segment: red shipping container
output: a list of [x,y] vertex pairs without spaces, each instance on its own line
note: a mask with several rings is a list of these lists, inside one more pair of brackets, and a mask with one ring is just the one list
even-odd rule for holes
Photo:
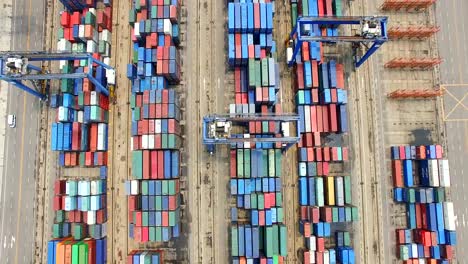
[[300,209],[301,213],[300,216],[301,216],[300,220],[308,220],[309,218],[309,208],[306,206],[301,206]]
[[317,175],[320,176],[324,175],[323,170],[323,162],[318,162],[316,163],[317,165]]
[[310,263],[310,255],[309,251],[305,251],[303,252],[304,256],[303,254],[304,263]]
[[304,73],[303,64],[296,64],[296,68],[297,84],[297,89],[304,89]]
[[437,245],[438,243],[438,236],[436,232],[431,232],[431,244],[433,245]]
[[140,241],[145,242],[149,241],[149,228],[147,227],[142,227],[142,234],[141,232],[142,240]]
[[321,210],[321,215],[320,219],[325,222],[331,222],[332,220],[332,209],[329,207],[322,207]]
[[135,226],[134,229],[134,237],[135,241],[140,242],[142,241],[141,232],[141,227]]
[[318,132],[317,114],[317,106],[310,106],[310,118],[311,128],[311,132]]
[[331,160],[334,161],[338,161],[338,152],[337,148],[331,148]]
[[312,103],[317,104],[319,103],[319,90],[315,88],[311,89],[311,91]]
[[230,150],[230,174],[231,178],[235,178],[237,175],[237,170],[236,155],[236,151],[234,150]]
[[337,103],[338,100],[337,95],[337,89],[330,89],[331,97],[332,104],[333,103]]
[[323,161],[322,150],[322,148],[315,148],[316,159],[314,160],[319,161]]
[[[338,128],[337,113],[337,106],[334,104],[330,104],[329,107],[329,111],[330,127],[330,131],[333,132],[338,132]],[[334,89],[335,91],[337,90],[335,89]]]
[[405,231],[401,229],[397,230],[396,229],[397,244],[405,244]]
[[168,213],[167,211],[164,211],[161,213],[162,217],[162,226],[167,227],[169,226],[169,222]]
[[[427,218],[426,207],[424,204],[416,204],[416,216],[417,228],[422,228],[427,229]],[[419,211],[420,211],[419,215],[417,214],[418,206],[419,205]],[[420,222],[420,226],[418,226],[418,221]]]
[[142,226],[142,213],[141,211],[137,211],[135,212],[134,213],[134,218],[135,216],[134,222],[135,220],[134,224],[139,227]]
[[[401,160],[407,159],[406,155],[405,146],[399,146],[399,156]],[[410,158],[409,156],[408,158]]]
[[426,159],[426,151],[425,146],[416,146],[416,153],[417,159]]
[[323,118],[323,131],[326,132],[330,132],[329,117],[329,111],[328,107],[324,105],[325,106],[319,106],[322,108]]
[[177,198],[178,196],[176,195],[172,195],[174,196],[169,196],[169,210],[174,211],[172,210],[176,210],[178,206],[177,203]]
[[313,223],[319,223],[320,217],[319,207],[310,207],[310,222]]
[[307,161],[309,161],[310,162],[315,160],[314,155],[314,149],[312,148],[307,148]]
[[330,147],[324,147],[322,150],[323,156],[323,160],[326,161],[330,161]]
[[96,151],[97,149],[97,134],[98,126],[96,123],[92,123],[94,124],[91,124],[89,134],[89,141],[90,151]]
[[315,255],[315,259],[316,263],[324,263],[323,254],[323,252],[317,252],[316,250]]
[[311,235],[311,224],[308,222],[303,222],[303,233],[304,237],[310,237]]
[[263,210],[259,210],[259,226],[265,226],[265,211]]
[[[161,134],[155,134],[155,149],[160,149],[161,147]],[[158,160],[158,164],[160,164],[159,162]]]
[[84,243],[88,245],[88,264],[95,264],[96,262],[96,250],[95,252],[96,245],[95,247],[96,241],[94,240],[83,240]]
[[164,179],[164,155],[163,151],[158,151],[158,169],[157,178],[160,179]]
[[327,162],[323,162],[322,167],[323,165],[323,175],[329,175],[329,163]]
[[59,196],[54,196],[53,203],[54,210],[57,211],[62,209],[62,198]]
[[[313,88],[319,88],[319,81],[318,62],[316,60],[312,60],[311,64],[312,68],[312,84]],[[318,92],[317,94],[317,100],[318,98]]]
[[259,3],[254,3],[254,29],[260,29],[261,25],[260,22],[260,7]]
[[70,22],[70,13],[69,13],[65,11],[61,13],[61,19],[60,23],[62,27],[71,27],[69,26]]
[[313,140],[313,134],[311,133],[306,133],[305,135],[306,139],[306,143],[305,141],[307,147],[311,147],[315,146],[313,144],[314,141]]
[[155,107],[155,117],[157,118],[161,118],[162,116],[162,105],[160,104],[156,104]]
[[442,257],[443,257],[449,260],[453,259],[453,247],[450,245],[444,245],[442,246],[441,247],[441,251]]
[[321,141],[320,134],[319,132],[314,132],[316,133],[311,133],[313,134],[313,138],[314,146],[317,147],[321,145]]
[[64,194],[62,193],[64,193],[65,185],[65,181],[60,180],[56,180],[54,183],[54,195]]
[[302,43],[302,47],[301,45],[302,50],[301,55],[302,53],[302,61],[309,61],[310,56],[309,51],[309,42],[305,41],[303,42]]
[[404,186],[403,182],[402,169],[402,165],[401,160],[392,160],[392,169],[393,181],[394,187],[398,187],[403,188]]
[[436,145],[436,158],[438,159],[442,159],[443,157],[443,150],[441,145]]
[[[325,250],[325,241],[323,237],[316,237],[316,242],[317,252],[324,252]],[[321,263],[320,261],[319,263]]]
[[317,120],[317,132],[324,132],[323,125],[323,119],[322,108],[321,106],[317,106],[316,110]]
[[85,155],[85,166],[91,166],[95,165],[93,163],[93,152],[86,152]]
[[151,174],[150,178],[153,179],[157,179],[158,167],[158,156],[157,151],[151,151]]
[[150,179],[150,151],[146,150],[144,150],[143,153],[143,173],[143,179]]
[[326,15],[329,16],[333,16],[332,1],[333,0],[326,0]]

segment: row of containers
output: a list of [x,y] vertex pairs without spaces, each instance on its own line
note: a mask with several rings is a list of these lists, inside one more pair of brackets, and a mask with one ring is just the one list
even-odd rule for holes
[[[82,79],[61,79],[58,93],[51,95],[50,106],[57,110],[57,116],[51,127],[51,150],[59,152],[59,166],[64,167],[86,167],[99,169],[99,176],[92,179],[84,175],[76,179],[59,177],[54,184],[53,208],[55,213],[52,235],[54,239],[48,242],[47,263],[106,263],[107,210],[107,197],[106,193],[109,108],[109,98],[88,78]],[[85,1],[81,0],[60,0],[65,9],[60,12],[60,26],[58,30],[58,37],[57,50],[66,52],[91,53],[94,58],[110,65],[112,30],[112,1],[106,0]],[[102,66],[94,65],[88,65],[88,60],[59,61],[60,70],[64,73],[81,73],[86,72],[92,67],[92,77],[103,87],[107,86],[106,70]]]
[[[306,244],[302,256],[303,263],[355,263],[355,253],[351,243],[352,234],[345,230],[347,223],[358,221],[359,217],[357,208],[352,205],[351,182],[352,176],[344,175],[330,174],[330,169],[334,164],[348,161],[349,151],[347,147],[326,143],[323,137],[332,134],[342,135],[349,132],[347,103],[348,99],[348,92],[345,86],[344,71],[344,65],[334,60],[326,60],[323,55],[323,47],[321,42],[303,42],[295,59],[294,70],[294,83],[296,108],[300,118],[301,134],[301,139],[298,145],[298,161],[300,220],[300,232],[305,238]],[[290,0],[292,28],[299,16],[342,16],[342,1],[336,0]],[[338,28],[316,25],[302,28],[303,34],[337,36]]]
[[397,244],[396,251],[399,259],[408,263],[423,260],[427,263],[450,263],[453,259],[455,246],[457,242],[456,235],[455,217],[453,203],[448,200],[446,193],[450,185],[450,173],[448,160],[444,159],[443,149],[441,145],[407,146],[391,146],[391,153],[393,189],[394,202],[406,205],[406,226],[396,230],[396,240]]
[[[166,0],[164,1],[132,1],[132,6],[129,12],[129,23],[131,27],[131,37],[133,44],[133,55],[127,67],[127,77],[131,82],[131,94],[129,99],[131,110],[131,136],[130,140],[132,161],[130,179],[125,184],[128,206],[129,237],[139,243],[158,242],[168,242],[180,236],[181,227],[180,162],[180,149],[182,145],[180,118],[181,114],[179,97],[174,88],[181,80],[180,59],[178,47],[180,41],[179,15],[181,4],[179,0]],[[163,263],[163,252],[149,252],[135,251],[128,254],[128,263]]]
[[[282,160],[281,144],[249,142],[232,144],[230,151],[230,178],[231,194],[235,197],[236,207],[231,208],[230,243],[231,263],[283,263],[287,253],[287,227],[283,224],[284,220],[281,174],[282,170],[281,164]],[[281,107],[278,103],[279,80],[278,67],[276,60],[276,44],[273,38],[273,19],[275,12],[275,1],[234,1],[230,0],[227,5],[228,21],[228,62],[231,70],[234,74],[234,89],[235,97],[234,104],[229,104],[229,113],[233,115],[262,113],[264,114],[281,113]],[[237,136],[241,138],[254,138],[275,137],[281,134],[282,128],[280,122],[266,121],[250,121],[241,128],[243,132]],[[239,218],[240,210],[249,210],[247,219]]]

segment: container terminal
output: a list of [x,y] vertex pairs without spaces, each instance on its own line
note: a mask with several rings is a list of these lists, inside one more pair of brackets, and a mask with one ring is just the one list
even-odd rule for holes
[[466,97],[468,90],[465,30],[468,20],[462,13],[468,2],[425,0],[241,0],[3,0],[0,46],[0,115],[6,119],[0,125],[0,222],[0,257],[2,263],[80,264],[85,263],[214,263],[251,264],[289,263],[332,264],[376,263],[433,264],[465,263],[468,235],[464,169],[468,153]]

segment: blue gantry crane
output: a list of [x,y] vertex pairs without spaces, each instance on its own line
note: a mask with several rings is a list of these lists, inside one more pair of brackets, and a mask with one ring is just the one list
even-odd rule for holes
[[[91,53],[55,52],[33,52],[7,51],[5,52],[0,52],[0,79],[8,82],[16,87],[29,93],[43,100],[47,100],[47,84],[49,80],[72,79],[81,79],[88,78],[95,86],[98,91],[108,96],[111,91],[111,96],[115,85],[115,70],[110,66],[92,57]],[[66,73],[53,73],[47,70],[43,62],[50,61],[67,61],[69,60],[87,60],[88,62],[84,72]],[[93,70],[94,64],[102,66],[106,71],[106,75],[108,84],[105,88],[93,75]],[[32,63],[41,61],[42,65],[40,67]],[[30,84],[26,84],[28,80]]]
[[[388,40],[387,33],[387,17],[379,16],[345,16],[341,17],[298,17],[297,22],[289,37],[289,42],[291,46],[288,51],[288,65],[291,67],[294,63],[297,55],[304,41],[319,42],[331,42],[336,43],[345,42],[349,42],[353,43],[354,62],[356,68],[360,66],[374,53],[378,50],[378,48]],[[321,36],[315,35],[312,29],[312,25],[331,27],[335,27],[341,25],[359,25],[360,32],[352,36]],[[361,57],[359,50],[363,48],[365,51]]]
[[[208,151],[212,154],[215,152],[215,146],[219,144],[231,144],[252,142],[253,143],[282,143],[283,151],[287,150],[291,146],[299,142],[300,138],[300,129],[299,116],[296,114],[228,114],[224,115],[208,115],[203,118],[203,142],[206,146]],[[281,126],[281,137],[274,137],[272,134],[270,138],[265,136],[259,137],[245,137],[242,132],[235,134],[232,130],[235,125],[238,124],[245,126],[249,121],[271,121],[280,122]],[[290,130],[295,129],[295,135],[291,135]]]

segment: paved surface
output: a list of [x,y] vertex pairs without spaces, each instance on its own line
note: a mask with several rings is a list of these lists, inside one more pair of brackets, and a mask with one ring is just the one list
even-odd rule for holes
[[[441,85],[464,84],[459,86],[446,87],[447,91],[444,97],[445,107],[444,112],[446,123],[447,143],[452,185],[451,190],[451,196],[454,203],[457,220],[458,246],[456,251],[458,263],[463,263],[468,257],[468,253],[465,249],[468,244],[468,211],[466,186],[468,186],[468,179],[466,175],[468,168],[466,161],[466,157],[468,157],[468,121],[468,99],[462,100],[468,92],[468,60],[465,58],[468,53],[468,48],[466,44],[468,40],[467,30],[468,26],[468,19],[463,13],[468,7],[468,1],[450,1],[436,5],[437,21],[442,30],[438,33],[438,38],[440,49],[440,56],[444,59],[444,63],[440,66],[441,80]],[[464,104],[458,104],[460,100]]]
[[[9,128],[6,130],[5,159],[5,166],[3,170],[3,176],[1,193],[1,237],[0,258],[7,263],[32,263],[34,241],[33,237],[35,224],[34,213],[35,183],[35,164],[38,139],[38,124],[40,109],[40,104],[37,99],[16,89],[10,89],[8,93],[8,107],[7,113],[16,114],[17,118],[17,127],[13,129]],[[12,35],[11,49],[22,50],[42,50],[43,36],[43,15],[44,5],[43,1],[23,0],[14,1],[13,8]]]

